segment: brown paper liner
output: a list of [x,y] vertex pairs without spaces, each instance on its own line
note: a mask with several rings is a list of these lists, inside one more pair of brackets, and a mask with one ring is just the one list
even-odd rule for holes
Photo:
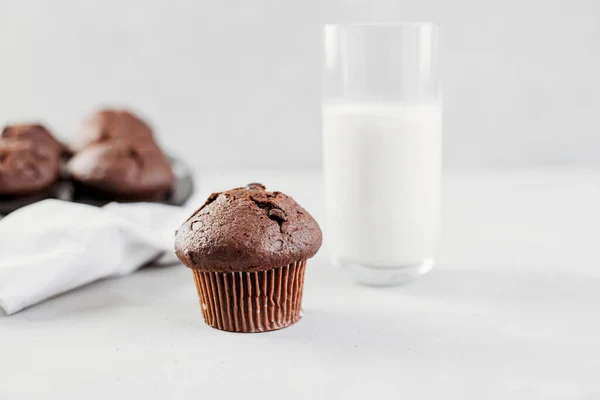
[[203,316],[207,324],[217,329],[234,332],[265,332],[279,329],[289,326],[301,319],[301,307],[306,259],[284,266],[265,271],[253,272],[204,272],[193,270],[194,279],[199,296]]

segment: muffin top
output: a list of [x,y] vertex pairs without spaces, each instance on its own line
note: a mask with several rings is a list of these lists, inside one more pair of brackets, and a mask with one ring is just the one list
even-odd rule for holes
[[155,141],[151,128],[141,119],[129,111],[114,109],[105,109],[95,113],[86,120],[76,135],[71,139],[70,148],[76,153],[67,164],[67,170],[75,181],[84,185],[87,190],[98,191],[96,194],[107,195],[121,201],[162,200],[175,183],[175,176],[171,168],[171,163]]
[[27,140],[19,140],[11,138],[2,137],[0,140],[0,195],[21,195],[33,193],[43,190],[49,187],[58,179],[59,169],[59,154],[50,152],[47,148],[43,152],[33,141]]
[[181,227],[176,234],[175,249],[177,256],[187,267],[203,271],[231,272],[236,271],[262,271],[310,258],[315,255],[322,243],[322,234],[318,225],[311,215],[290,197],[280,192],[267,192],[264,185],[254,183],[242,188],[212,194],[201,208],[194,213]]
[[36,146],[38,151],[43,153],[48,152],[59,154],[63,152],[64,148],[62,144],[56,139],[53,136],[45,127],[39,124],[19,124],[13,125],[6,126],[2,132],[1,137],[11,139],[27,141],[33,142]]
[[93,114],[85,120],[75,136],[71,137],[70,147],[73,152],[79,152],[91,145],[104,142],[125,141],[131,143],[139,142],[154,141],[153,132],[149,125],[133,113],[126,110],[114,109],[103,109]]
[[169,162],[160,150],[152,143],[141,142],[136,144],[125,142],[108,142],[93,144],[75,155],[67,164],[67,168],[73,179],[103,192],[112,194],[123,200],[129,199],[153,199],[160,200],[171,187],[175,179]]

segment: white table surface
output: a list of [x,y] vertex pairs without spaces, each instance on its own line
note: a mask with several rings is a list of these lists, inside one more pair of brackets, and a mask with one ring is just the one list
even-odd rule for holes
[[[327,243],[308,266],[304,303],[304,319],[294,327],[266,334],[234,334],[216,331],[203,323],[190,271],[181,265],[162,268],[147,268],[128,277],[98,282],[55,298],[10,317],[0,317],[0,399],[40,398],[49,399],[108,399],[112,398],[179,399],[490,399],[600,399],[600,170],[576,168],[521,171],[448,172],[444,186],[444,237],[437,265],[429,274],[411,285],[389,289],[357,287],[328,262]],[[323,222],[322,181],[317,173],[230,172],[201,174],[202,186],[194,203],[200,204],[210,190],[225,189],[257,180],[290,194]]]

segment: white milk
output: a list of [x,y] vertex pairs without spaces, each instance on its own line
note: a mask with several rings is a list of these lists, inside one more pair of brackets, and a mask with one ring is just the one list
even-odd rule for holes
[[355,103],[357,104],[325,105],[323,113],[324,160],[329,236],[336,262],[343,264],[355,264],[374,267],[408,267],[432,262],[438,242],[440,227],[441,145],[441,124],[442,114],[440,105],[408,105],[397,103]]

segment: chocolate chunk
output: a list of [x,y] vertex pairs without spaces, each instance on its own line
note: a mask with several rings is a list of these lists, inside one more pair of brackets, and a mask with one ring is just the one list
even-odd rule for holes
[[278,208],[273,208],[269,210],[268,214],[269,218],[270,218],[279,222],[280,223],[286,221],[286,217],[284,211]]
[[250,183],[246,185],[246,189],[253,190],[266,190],[266,188],[263,184],[259,183]]

